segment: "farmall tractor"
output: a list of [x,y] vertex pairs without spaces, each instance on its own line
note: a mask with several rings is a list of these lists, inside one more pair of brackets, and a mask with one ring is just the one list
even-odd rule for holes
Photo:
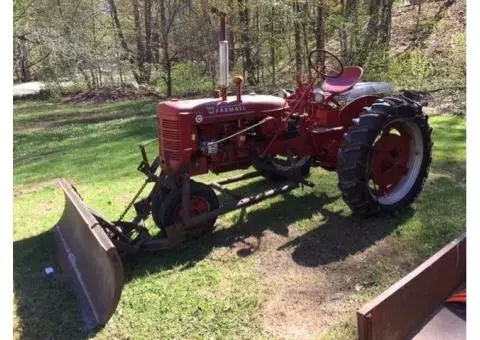
[[[75,188],[66,179],[59,180],[67,198],[64,213],[54,229],[57,241],[59,259],[62,269],[70,278],[81,305],[86,326],[91,329],[105,324],[113,313],[119,300],[123,284],[123,270],[121,258],[137,252],[170,248],[187,239],[212,230],[218,216],[230,211],[246,207],[304,185],[314,186],[307,178],[312,167],[318,167],[338,173],[338,186],[344,200],[355,214],[368,215],[398,211],[410,205],[422,190],[431,162],[431,128],[420,104],[404,97],[392,96],[392,87],[387,83],[361,83],[363,69],[356,66],[344,67],[338,58],[328,51],[313,51],[309,56],[310,67],[315,71],[313,79],[308,83],[298,80],[294,91],[282,90],[282,96],[242,94],[243,78],[234,76],[235,92],[228,96],[228,43],[225,39],[225,13],[213,10],[220,18],[219,64],[221,88],[214,97],[191,100],[170,99],[157,104],[159,154],[150,163],[144,144],[140,145],[142,160],[138,168],[146,177],[145,182],[119,219],[113,222],[86,206]],[[260,176],[271,179],[272,189],[242,198],[225,185]],[[212,172],[216,174],[251,167],[255,170],[242,175],[207,184],[195,180],[195,176]],[[153,237],[143,223],[150,216],[161,231]],[[232,196],[236,203],[230,205],[220,202],[216,192]],[[125,221],[124,217],[133,205],[137,215],[132,221]],[[151,191],[141,199],[141,194],[149,183],[153,183]]]

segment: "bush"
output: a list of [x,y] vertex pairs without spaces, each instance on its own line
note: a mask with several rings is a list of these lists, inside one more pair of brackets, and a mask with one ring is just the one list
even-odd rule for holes
[[42,91],[45,97],[47,97],[51,99],[74,95],[87,90],[87,87],[83,84],[76,82],[66,82],[62,83],[54,82],[49,83],[45,83],[45,87]]
[[[192,95],[210,92],[212,91],[212,81],[211,77],[201,74],[199,66],[194,62],[187,62],[183,63],[175,64],[172,69],[172,94],[176,96],[183,96]],[[167,93],[166,79],[166,73],[162,72],[159,76],[157,86],[157,90],[163,93]]]
[[434,69],[432,61],[430,57],[422,53],[418,48],[398,56],[391,58],[389,63],[388,76],[389,81],[395,86],[412,90],[420,91],[428,90],[432,76],[434,75]]

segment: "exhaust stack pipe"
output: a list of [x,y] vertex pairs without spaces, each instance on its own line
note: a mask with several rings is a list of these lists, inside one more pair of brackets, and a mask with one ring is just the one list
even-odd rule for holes
[[226,39],[226,13],[221,11],[214,7],[211,8],[212,13],[217,14],[220,18],[220,28],[219,51],[219,82],[221,89],[221,94],[222,100],[226,100],[227,96],[227,91],[229,80],[229,65],[228,46],[228,42]]
[[229,68],[228,45],[228,40],[224,40],[219,42],[219,83],[221,88],[221,92],[222,100],[226,100],[226,97],[229,79]]

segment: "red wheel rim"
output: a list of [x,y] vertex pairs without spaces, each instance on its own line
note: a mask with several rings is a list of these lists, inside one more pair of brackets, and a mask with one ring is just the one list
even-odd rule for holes
[[384,129],[380,137],[375,143],[371,160],[371,169],[370,178],[373,182],[374,186],[373,191],[377,197],[386,196],[394,190],[409,170],[408,166],[411,153],[410,146],[411,136],[401,123],[393,123]]
[[[195,216],[200,215],[209,211],[210,211],[210,205],[208,201],[204,198],[199,196],[193,196],[190,203],[191,207],[190,212],[191,217]],[[182,215],[184,210],[181,203],[176,210],[175,217],[176,215],[176,222],[182,222],[183,220]],[[186,230],[202,229],[204,227],[209,224],[206,222],[204,223],[186,228]]]

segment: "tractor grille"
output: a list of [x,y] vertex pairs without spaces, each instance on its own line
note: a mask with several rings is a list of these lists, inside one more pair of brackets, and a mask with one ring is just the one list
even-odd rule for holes
[[179,121],[177,120],[173,120],[163,119],[162,122],[162,126],[164,129],[173,130],[179,130],[180,126]]
[[182,149],[181,139],[180,122],[176,120],[162,119],[161,124],[161,144],[164,151],[164,156],[168,159],[172,159],[179,160]]
[[164,155],[166,159],[171,160],[180,160],[181,156],[179,152],[177,152],[165,151]]
[[169,130],[163,129],[163,138],[171,140],[180,140],[180,130]]
[[164,138],[163,145],[165,149],[170,150],[180,150],[181,146],[181,144],[179,140],[175,140],[169,139]]

